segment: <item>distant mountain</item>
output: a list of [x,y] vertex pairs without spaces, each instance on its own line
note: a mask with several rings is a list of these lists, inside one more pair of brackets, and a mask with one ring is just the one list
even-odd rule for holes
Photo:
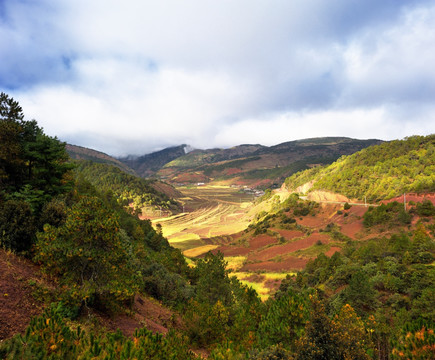
[[167,163],[156,172],[156,176],[170,183],[182,183],[186,184],[200,182],[211,182],[217,184],[228,184],[244,185],[256,187],[267,187],[281,184],[285,178],[298,171],[318,166],[332,163],[343,155],[348,155],[370,146],[382,143],[382,141],[374,139],[368,140],[362,140],[340,137],[328,137],[299,140],[288,142],[269,147],[260,145],[242,145],[226,149],[194,150]]
[[131,168],[135,170],[138,175],[145,178],[153,176],[156,172],[166,164],[173,160],[183,156],[187,154],[191,150],[190,146],[184,144],[182,145],[168,148],[155,152],[141,156],[137,157],[133,156],[124,157],[119,159],[122,163]]
[[66,149],[70,157],[74,160],[89,160],[98,163],[106,164],[115,166],[127,173],[134,175],[136,175],[135,171],[128,166],[124,163],[119,160],[104,153],[91,149],[84,147],[68,144],[67,143]]
[[349,156],[343,157],[329,166],[309,170],[289,177],[285,182],[286,187],[292,191],[304,186],[304,192],[315,190],[326,190],[341,194],[350,198],[359,199],[375,200],[392,198],[407,192],[435,192],[435,135],[428,136],[414,136],[399,140],[382,143],[378,146],[372,146]]

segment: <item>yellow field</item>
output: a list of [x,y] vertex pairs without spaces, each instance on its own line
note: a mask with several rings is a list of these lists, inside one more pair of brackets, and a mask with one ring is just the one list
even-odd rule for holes
[[209,251],[216,249],[219,245],[203,245],[205,246],[201,246],[189,249],[184,251],[183,254],[184,256],[192,258],[193,257],[197,257],[208,252]]
[[245,229],[249,223],[249,218],[246,214],[246,209],[251,206],[252,195],[241,193],[235,188],[220,186],[202,186],[195,188],[189,188],[183,187],[177,189],[186,196],[178,200],[185,206],[185,212],[174,216],[164,218],[154,219],[153,224],[159,223],[162,227],[163,234],[173,246],[181,249],[185,251],[196,247],[205,245],[197,240],[211,237],[236,233]]
[[267,300],[269,296],[273,294],[275,290],[272,290],[266,286],[267,281],[269,283],[273,280],[278,286],[282,279],[285,279],[287,275],[293,276],[296,273],[263,273],[259,274],[246,272],[235,272],[231,274],[235,276],[244,284],[248,286],[253,288],[259,295],[263,301]]

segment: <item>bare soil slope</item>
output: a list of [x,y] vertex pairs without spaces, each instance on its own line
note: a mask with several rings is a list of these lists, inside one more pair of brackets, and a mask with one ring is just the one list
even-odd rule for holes
[[47,286],[47,282],[39,272],[39,267],[28,260],[0,249],[0,340],[12,337],[16,333],[21,332],[26,328],[33,316],[40,314],[43,310],[43,305],[41,301],[36,300],[32,294],[38,285]]

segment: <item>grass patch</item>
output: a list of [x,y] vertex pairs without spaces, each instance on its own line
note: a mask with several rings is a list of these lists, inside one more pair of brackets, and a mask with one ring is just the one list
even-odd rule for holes
[[[265,283],[270,280],[280,280],[285,279],[288,274],[292,276],[297,274],[292,272],[287,272],[279,273],[275,272],[271,273],[265,272],[259,273],[261,274],[250,272],[235,272],[231,274],[235,276],[243,283],[248,286],[253,288],[259,295],[262,301],[266,301],[270,297],[271,293],[270,288],[266,287]],[[245,280],[254,276],[252,275],[259,275],[258,278],[261,278],[261,281],[257,281]]]
[[237,270],[241,268],[244,264],[246,260],[246,257],[242,256],[235,256],[231,257],[225,257],[225,261],[227,261],[227,269],[232,270]]
[[241,278],[237,275],[241,273],[235,273],[234,275],[238,278],[241,283],[250,287],[254,289],[260,297],[262,301],[266,301],[270,296],[269,291],[269,289],[265,287],[263,283],[252,282],[247,280],[242,280],[243,276]]
[[192,258],[193,257],[197,257],[210,251],[215,249],[220,246],[218,245],[205,245],[201,246],[189,249],[184,251],[183,254],[184,256]]
[[286,278],[288,276],[286,275],[294,276],[297,274],[294,272],[272,273],[268,273],[268,272],[266,273],[261,274],[266,277],[266,280],[281,280]]
[[179,242],[173,243],[170,242],[173,247],[178,249],[182,251],[183,252],[187,250],[206,245],[203,240],[199,239],[200,240],[187,240],[183,242]]
[[174,243],[183,242],[194,240],[200,240],[200,239],[199,235],[192,233],[185,233],[169,238],[171,239],[168,239],[171,245]]

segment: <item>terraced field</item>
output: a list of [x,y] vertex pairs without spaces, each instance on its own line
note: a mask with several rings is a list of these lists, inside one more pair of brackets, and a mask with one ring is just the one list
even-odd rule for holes
[[203,239],[240,232],[246,228],[250,219],[247,213],[247,209],[252,206],[253,196],[239,191],[238,188],[210,186],[200,186],[196,187],[182,187],[177,189],[183,193],[184,197],[177,199],[184,205],[184,212],[175,216],[153,219],[154,224],[160,223],[162,227],[163,235],[167,237],[172,246],[179,248],[183,251],[192,249],[191,256],[197,256],[212,249]]

